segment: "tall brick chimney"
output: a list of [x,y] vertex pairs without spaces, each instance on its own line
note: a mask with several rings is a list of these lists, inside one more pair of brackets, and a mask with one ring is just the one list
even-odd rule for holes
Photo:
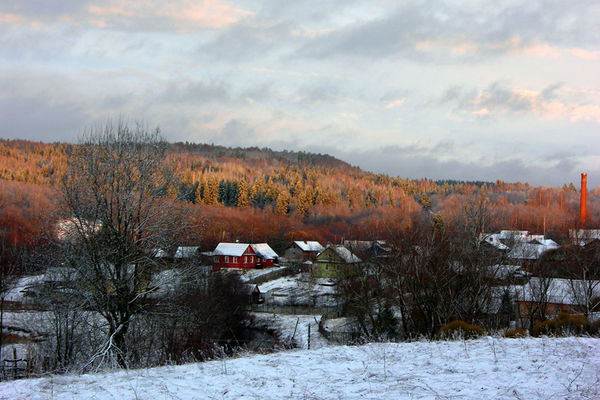
[[581,182],[580,205],[580,228],[585,230],[586,218],[586,205],[587,189],[586,185],[587,185],[587,173],[581,173]]

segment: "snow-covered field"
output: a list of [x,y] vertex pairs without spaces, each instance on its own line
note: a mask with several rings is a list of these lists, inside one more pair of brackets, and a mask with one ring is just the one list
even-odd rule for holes
[[486,337],[471,341],[373,344],[352,347],[342,346],[325,347],[315,350],[299,350],[263,355],[254,355],[194,364],[141,370],[110,372],[78,376],[54,376],[32,380],[24,380],[0,383],[0,399],[7,399],[221,399],[472,399],[600,399],[600,339],[584,338],[541,338],[503,339]]

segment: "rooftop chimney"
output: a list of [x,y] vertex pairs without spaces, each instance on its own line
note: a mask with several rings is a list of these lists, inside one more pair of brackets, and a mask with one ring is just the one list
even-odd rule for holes
[[581,173],[581,182],[580,205],[580,227],[581,229],[585,229],[586,219],[586,204],[587,190],[586,186],[587,182],[587,174],[585,173]]

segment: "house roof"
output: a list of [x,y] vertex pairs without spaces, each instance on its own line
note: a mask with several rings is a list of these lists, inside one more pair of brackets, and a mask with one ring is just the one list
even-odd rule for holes
[[384,252],[390,252],[391,248],[385,240],[374,240],[370,241],[364,240],[344,240],[343,245],[347,248],[355,251],[364,252],[370,251],[375,252],[383,251]]
[[349,263],[357,263],[362,261],[362,260],[345,247],[341,245],[335,245],[329,244],[321,254],[328,249],[330,249],[341,258],[344,262]]
[[515,259],[538,259],[545,251],[560,247],[557,243],[551,239],[547,239],[544,235],[532,235],[525,231],[512,231],[504,230],[499,233],[483,234],[479,237],[482,241],[494,247],[499,250],[508,251],[508,257]]
[[[547,302],[551,303],[571,305],[579,305],[596,297],[600,296],[600,281],[585,280],[576,280],[553,278],[544,278],[532,277],[527,284],[517,288],[515,294],[518,301],[534,302],[538,301],[546,288]],[[591,293],[586,293],[591,287]]]
[[320,252],[324,250],[324,247],[317,241],[294,241],[294,244],[299,247],[302,251],[309,252]]
[[213,253],[214,255],[235,256],[239,257],[243,255],[250,245],[245,243],[219,243],[215,249]]
[[279,257],[277,253],[266,243],[258,243],[254,244],[250,244],[253,249],[261,258],[266,259],[275,259]]
[[560,247],[553,240],[549,239],[543,240],[535,240],[531,242],[520,242],[516,244],[508,253],[508,257],[514,259],[525,259],[534,260],[539,258],[542,254],[548,250],[554,249]]

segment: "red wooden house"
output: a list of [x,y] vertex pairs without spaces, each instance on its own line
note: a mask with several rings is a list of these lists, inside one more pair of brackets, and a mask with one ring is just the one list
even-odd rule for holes
[[213,252],[213,270],[218,270],[222,268],[236,268],[247,269],[273,267],[278,255],[265,243],[256,244],[234,243],[219,243]]

